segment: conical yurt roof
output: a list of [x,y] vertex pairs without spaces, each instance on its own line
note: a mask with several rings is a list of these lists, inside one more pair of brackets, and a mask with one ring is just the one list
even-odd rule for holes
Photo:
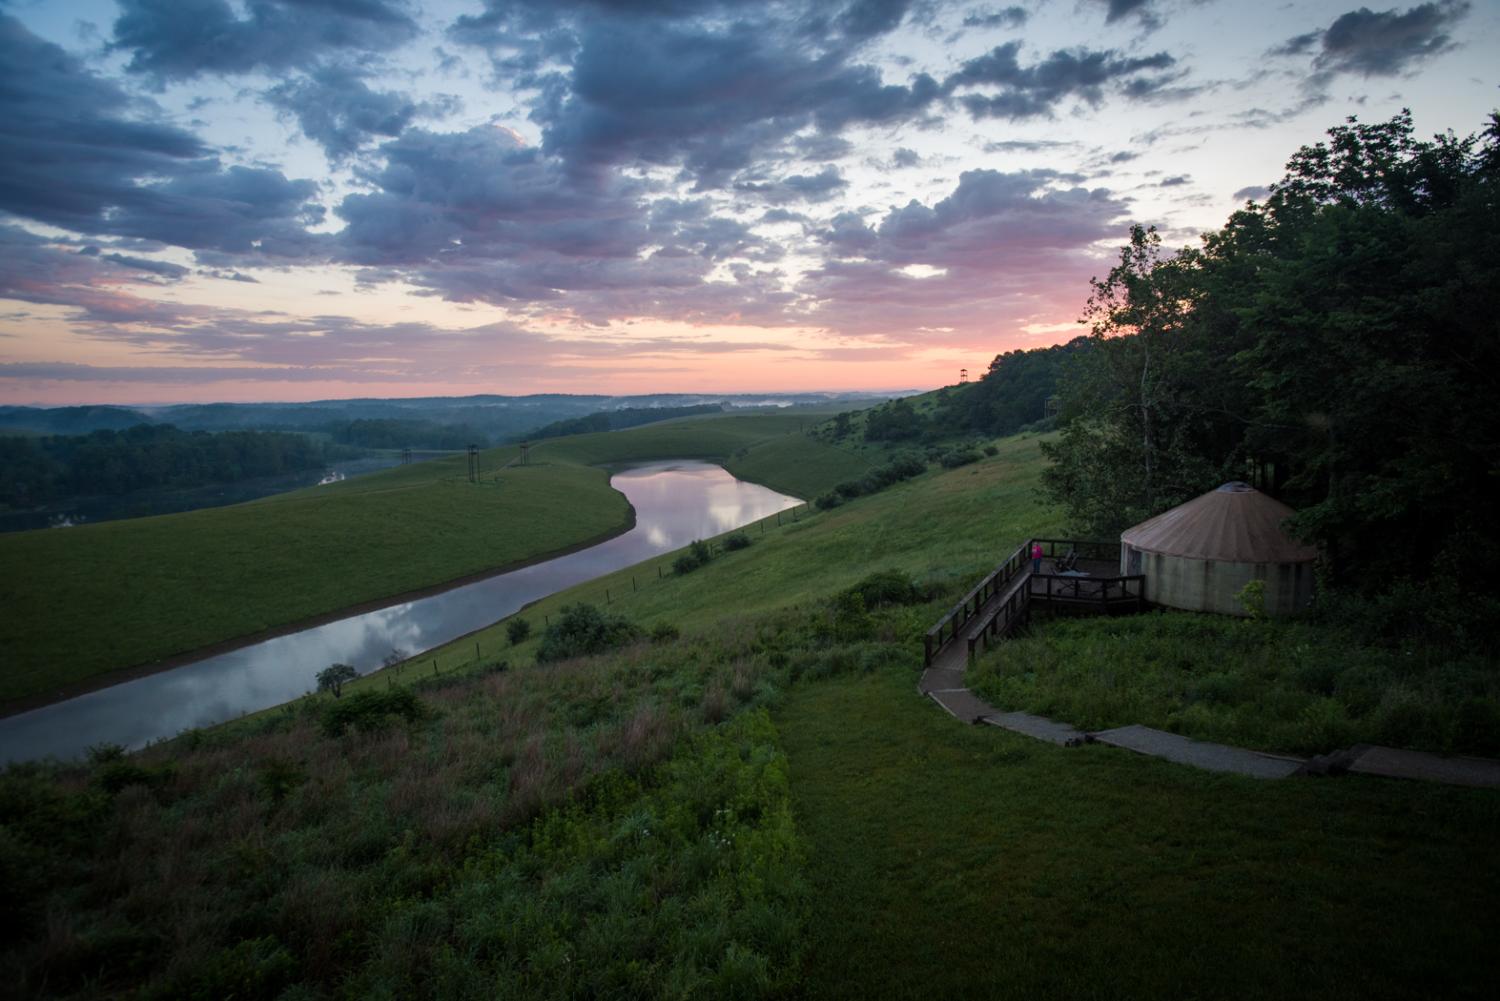
[[1139,550],[1187,558],[1244,563],[1298,563],[1316,559],[1317,549],[1295,539],[1284,529],[1284,521],[1295,513],[1290,507],[1241,482],[1231,482],[1123,531],[1120,541]]

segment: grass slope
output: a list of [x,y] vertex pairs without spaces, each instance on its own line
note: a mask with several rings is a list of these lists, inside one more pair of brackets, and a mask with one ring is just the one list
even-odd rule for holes
[[[484,660],[455,643],[430,681],[418,664],[364,679],[340,700],[314,699],[122,760],[9,770],[0,781],[0,867],[14,891],[0,901],[0,965],[21,989],[78,997],[142,987],[165,996],[658,997],[1487,997],[1500,968],[1491,940],[1499,874],[1500,793],[1367,779],[1259,781],[1205,773],[1102,746],[1058,749],[991,728],[962,726],[915,693],[921,634],[936,613],[1025,535],[1055,530],[1055,513],[1036,503],[1037,439],[1021,437],[974,466],[933,473],[753,537],[753,544],[682,576],[645,577],[610,607],[644,625],[677,623],[684,637],[551,665],[528,664],[532,640],[497,656],[503,636],[487,631]],[[927,603],[870,611],[832,594],[872,571],[895,566],[937,585]],[[601,595],[603,581],[548,600],[526,614]]]
[[1045,715],[1093,731],[1139,722],[1201,739],[1272,751],[1317,755],[1361,743],[1375,743],[1443,752],[1500,756],[1500,676],[1494,652],[1414,641],[1377,640],[1367,628],[1369,615],[1357,613],[1349,619],[1330,614],[1319,620],[1254,621],[1185,612],[1161,612],[1138,617],[1050,622],[1023,639],[991,649],[976,665],[970,684],[995,706]]
[[518,454],[513,446],[481,453],[482,484],[469,485],[463,456],[405,466],[326,486],[283,494],[245,504],[173,515],[0,536],[0,663],[0,703],[66,690],[98,675],[308,620],[313,617],[564,551],[628,527],[628,504],[594,465],[670,457],[699,457],[721,460],[752,449],[758,461],[740,474],[787,489],[824,489],[865,464],[795,433],[815,415],[709,415],[623,431],[551,440],[533,450],[531,466],[501,468]]
[[608,486],[605,472],[572,466],[505,470],[479,486],[465,482],[463,461],[444,460],[328,489],[298,492],[235,507],[7,536],[0,540],[0,602],[7,610],[0,636],[7,666],[0,678],[0,699],[11,699],[65,685],[99,673],[300,621],[307,617],[568,548],[619,529],[628,520],[628,504]]
[[[948,473],[932,472],[827,512],[771,519],[749,528],[751,548],[724,554],[689,575],[673,574],[671,553],[540,600],[520,614],[539,628],[568,605],[581,601],[604,605],[607,591],[611,610],[650,627],[662,622],[684,628],[708,627],[726,617],[750,615],[821,598],[878,569],[900,568],[948,593],[961,593],[995,564],[998,553],[1013,548],[1017,540],[1058,530],[1056,514],[1035,502],[1041,467],[1040,438],[1027,435],[1002,442],[997,456]],[[424,666],[435,659],[443,672],[474,660],[476,642],[482,659],[492,654],[520,662],[531,658],[540,640],[536,636],[510,650],[503,622],[421,657]],[[937,601],[911,614],[935,617],[944,601]]]
[[1288,998],[1485,997],[1500,969],[1491,941],[1500,866],[1488,835],[1500,821],[1500,795],[1418,784],[1364,780],[1267,782],[1206,773],[1101,746],[1061,749],[987,727],[965,727],[912,693],[913,672],[903,671],[800,687],[776,717],[788,758],[797,823],[806,843],[813,907],[802,995],[819,998]]

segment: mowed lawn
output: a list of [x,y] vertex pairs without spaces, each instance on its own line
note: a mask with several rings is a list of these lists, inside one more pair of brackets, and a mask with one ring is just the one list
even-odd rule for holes
[[568,464],[488,471],[482,484],[467,483],[463,458],[420,464],[358,480],[226,508],[0,536],[0,602],[6,610],[0,629],[5,668],[0,674],[0,699],[13,699],[51,690],[114,668],[127,668],[350,606],[566,549],[627,527],[630,508],[603,471]]
[[963,726],[914,691],[918,661],[911,669],[797,686],[776,718],[789,760],[796,821],[805,843],[813,893],[802,995],[811,998],[1489,998],[1500,972],[1495,903],[1500,897],[1500,793],[1369,778],[1260,780],[1216,775],[1102,746],[1058,748],[989,727]]

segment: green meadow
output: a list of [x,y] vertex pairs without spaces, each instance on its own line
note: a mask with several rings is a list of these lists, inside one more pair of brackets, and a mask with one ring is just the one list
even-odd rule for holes
[[[962,726],[916,692],[922,634],[933,618],[1024,537],[1058,530],[1057,512],[1037,502],[1038,438],[1023,435],[974,465],[929,473],[830,510],[751,527],[748,544],[677,575],[668,556],[545,600],[524,611],[534,635],[512,645],[502,625],[346,688],[125,756],[101,748],[87,764],[23,766],[0,775],[0,863],[14,892],[0,905],[0,961],[20,992],[59,997],[663,997],[1350,998],[1487,996],[1500,967],[1490,943],[1500,876],[1500,793],[1361,778],[1261,781],[1206,773],[1100,746],[1060,749],[991,728]],[[635,639],[598,655],[534,664],[541,631],[581,601],[637,627]],[[875,571],[899,571],[918,587],[891,604],[860,583]],[[1109,646],[1077,656],[1108,672]]]
[[608,486],[608,472],[594,466],[673,457],[698,457],[726,462],[742,475],[794,493],[824,488],[866,469],[867,461],[797,434],[817,418],[786,413],[685,419],[628,430],[545,442],[533,449],[529,466],[507,465],[519,455],[514,446],[481,452],[481,483],[469,484],[463,455],[405,466],[325,486],[283,494],[244,504],[172,515],[0,536],[0,601],[8,611],[0,625],[0,703],[57,693],[114,670],[140,668],[179,654],[289,626],[358,605],[554,555],[626,530],[631,518],[625,498]]

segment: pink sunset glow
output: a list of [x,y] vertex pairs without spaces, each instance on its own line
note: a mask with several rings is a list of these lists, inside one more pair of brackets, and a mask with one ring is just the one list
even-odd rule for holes
[[1496,11],[1459,2],[1373,12],[1332,3],[1295,4],[1269,18],[1238,4],[1093,1],[1070,5],[854,2],[827,18],[818,4],[396,3],[305,5],[272,0],[250,12],[207,2],[203,36],[173,31],[171,6],[137,0],[92,0],[68,6],[19,3],[0,16],[0,41],[17,85],[0,98],[9,135],[0,169],[0,402],[29,404],[205,402],[560,392],[615,394],[925,389],[981,373],[998,352],[1054,344],[1077,334],[1091,276],[1104,273],[1131,222],[1153,223],[1181,246],[1278,179],[1286,156],[1350,113],[1375,121],[1407,105],[1423,131],[1468,127],[1490,110]]

